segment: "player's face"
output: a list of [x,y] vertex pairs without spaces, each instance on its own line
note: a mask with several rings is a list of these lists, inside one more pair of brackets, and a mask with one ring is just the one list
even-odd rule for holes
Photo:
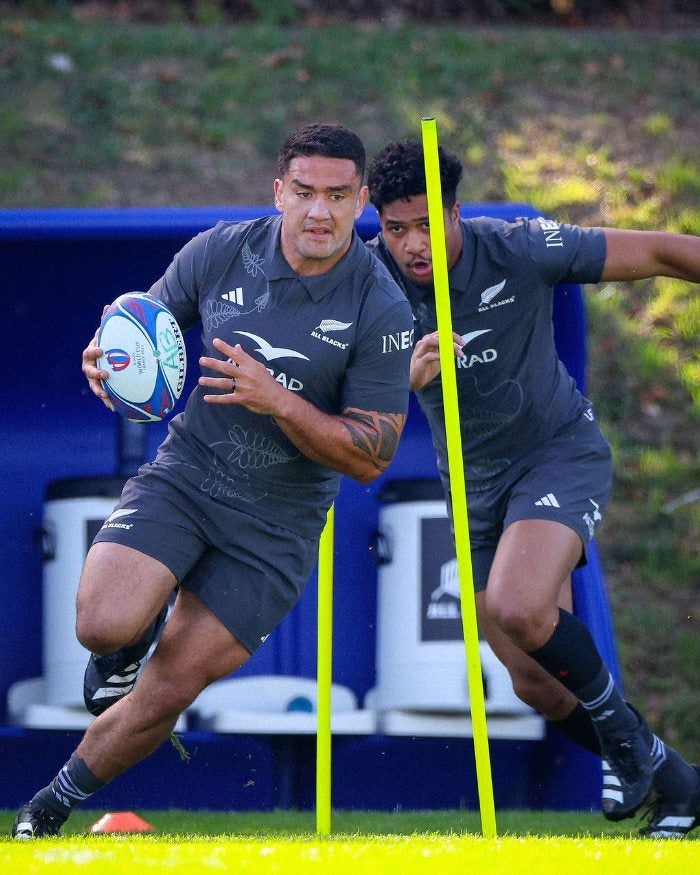
[[361,184],[354,162],[350,160],[315,156],[308,157],[298,156],[293,159],[285,176],[274,181],[275,206],[283,215],[281,237],[282,252],[292,268],[300,275],[313,275],[327,272],[339,261],[349,248],[355,220],[360,216],[367,199],[367,188]]
[[[427,200],[427,195],[417,195],[403,200],[398,200],[385,205],[380,214],[380,222],[385,242],[392,256],[403,273],[413,282],[420,285],[433,285],[433,270]],[[445,239],[448,269],[454,266],[461,253],[463,239],[459,218],[459,205],[455,204],[453,208],[444,210]]]

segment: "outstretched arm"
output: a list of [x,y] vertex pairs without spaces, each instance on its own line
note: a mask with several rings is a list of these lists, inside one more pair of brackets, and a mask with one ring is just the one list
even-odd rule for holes
[[200,358],[201,367],[218,372],[221,376],[203,376],[198,379],[201,386],[225,391],[221,394],[204,395],[204,401],[215,404],[240,404],[259,414],[272,416],[277,424],[299,450],[314,461],[364,483],[370,483],[387,468],[395,453],[407,415],[345,408],[340,415],[327,414],[275,381],[263,364],[246,353],[239,344],[234,346],[215,338],[213,344],[228,360],[205,357]]
[[607,246],[607,254],[602,276],[602,280],[614,281],[633,280],[656,276],[669,276],[693,282],[700,282],[700,237],[666,232],[628,230],[604,228]]

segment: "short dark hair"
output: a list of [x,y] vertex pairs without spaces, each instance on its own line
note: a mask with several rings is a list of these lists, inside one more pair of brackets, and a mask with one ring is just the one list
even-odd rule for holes
[[[368,172],[369,199],[380,213],[385,205],[392,202],[427,193],[427,188],[422,144],[414,140],[406,140],[401,142],[392,142],[385,146],[371,161]],[[443,202],[444,206],[449,209],[457,202],[457,188],[462,177],[462,165],[457,156],[439,147],[438,151]]]
[[319,156],[348,159],[354,162],[361,181],[365,175],[366,153],[362,141],[357,134],[340,124],[322,123],[311,123],[292,133],[283,143],[278,154],[278,170],[281,178],[286,174],[293,159],[299,156]]

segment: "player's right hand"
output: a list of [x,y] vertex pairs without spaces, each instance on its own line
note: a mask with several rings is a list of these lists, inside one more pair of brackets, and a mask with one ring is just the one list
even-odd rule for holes
[[[98,345],[98,329],[87,347],[83,350],[82,357],[82,370],[88,382],[90,388],[93,393],[102,400],[106,407],[112,411],[116,410],[102,384],[102,380],[108,379],[109,373],[98,368],[97,363],[98,359],[103,355],[103,351]],[[104,309],[106,312],[107,306]]]

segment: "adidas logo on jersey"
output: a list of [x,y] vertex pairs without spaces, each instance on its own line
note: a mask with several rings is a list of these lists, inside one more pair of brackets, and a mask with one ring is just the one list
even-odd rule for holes
[[535,502],[535,506],[561,507],[555,495],[551,493],[549,493],[540,499]]
[[243,287],[238,287],[232,290],[221,294],[222,299],[239,306],[243,306]]

